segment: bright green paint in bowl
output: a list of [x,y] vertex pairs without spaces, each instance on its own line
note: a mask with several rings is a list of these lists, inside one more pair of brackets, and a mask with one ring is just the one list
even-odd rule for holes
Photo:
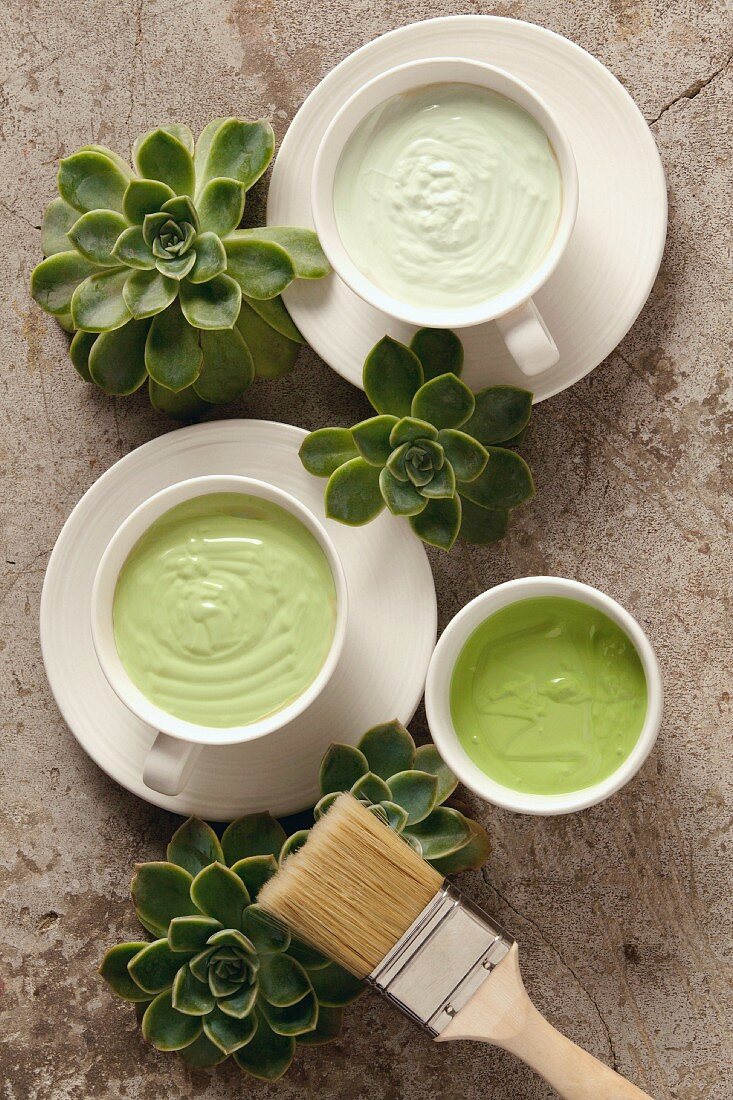
[[278,505],[249,494],[221,493],[197,497],[177,505],[156,520],[134,546],[119,575],[114,597],[113,621],[116,646],[123,665],[133,683],[155,705],[170,714],[193,723],[218,728],[245,726],[278,711],[299,697],[316,678],[325,661],[333,639],[336,617],[336,593],[332,572],[320,544],[300,520]]
[[512,790],[543,795],[565,794],[591,786],[610,776],[630,754],[643,728],[647,706],[647,683],[639,655],[624,631],[602,612],[580,601],[559,597],[538,597],[515,602],[489,616],[469,637],[457,659],[450,686],[450,712],[458,739],[471,760],[489,777]]

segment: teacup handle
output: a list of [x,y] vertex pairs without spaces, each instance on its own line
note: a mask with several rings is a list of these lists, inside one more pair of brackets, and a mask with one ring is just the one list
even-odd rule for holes
[[143,781],[148,788],[162,794],[171,796],[179,794],[185,787],[203,746],[159,732],[146,758],[143,770]]
[[520,306],[495,320],[509,352],[523,374],[530,376],[537,375],[559,362],[559,351],[542,317],[531,298]]

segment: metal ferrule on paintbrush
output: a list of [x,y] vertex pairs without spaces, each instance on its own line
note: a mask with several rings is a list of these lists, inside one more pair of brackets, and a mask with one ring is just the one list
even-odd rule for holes
[[514,939],[446,880],[437,893],[381,962],[367,977],[367,981],[435,1037],[440,1034],[460,1009],[464,1007],[495,968],[507,956]]

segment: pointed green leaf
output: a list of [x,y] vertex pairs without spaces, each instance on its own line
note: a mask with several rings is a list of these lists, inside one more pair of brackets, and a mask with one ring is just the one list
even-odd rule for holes
[[168,185],[176,195],[194,195],[195,180],[192,156],[186,147],[179,139],[160,127],[139,137],[133,148],[133,159],[139,175],[148,179],[157,180]]
[[426,500],[414,486],[408,481],[404,481],[396,477],[389,468],[385,467],[380,474],[379,482],[381,494],[391,513],[398,516],[413,516],[419,514],[426,506]]
[[219,840],[212,828],[204,821],[195,817],[189,817],[176,831],[168,845],[166,854],[168,861],[184,868],[193,876],[212,862],[224,862],[224,857]]
[[434,378],[427,382],[415,393],[411,408],[411,415],[420,419],[427,420],[439,429],[458,427],[469,419],[473,413],[475,404],[472,392],[464,383],[453,374],[447,373]]
[[423,371],[419,360],[409,348],[386,335],[369,353],[363,367],[363,381],[366,395],[378,413],[388,413],[401,418],[410,414],[413,398],[423,383]]
[[391,792],[390,788],[385,781],[372,773],[369,772],[358,780],[351,789],[351,793],[357,798],[368,801],[375,804],[380,802],[384,799],[391,799]]
[[475,409],[473,415],[465,425],[465,430],[484,445],[500,443],[510,440],[523,431],[530,420],[533,394],[523,389],[507,385],[497,385],[485,389],[475,394]]
[[309,830],[305,829],[300,829],[288,837],[284,844],[280,854],[279,862],[281,866],[289,855],[297,851],[304,845],[308,838]]
[[151,1000],[151,995],[139,987],[128,972],[127,964],[147,945],[144,941],[118,944],[107,951],[99,968],[99,973],[117,994],[124,999],[131,1002],[147,1002]]
[[455,809],[439,805],[423,821],[408,826],[410,835],[417,838],[421,846],[424,859],[430,860],[450,855],[467,844],[471,836],[467,819]]
[[311,990],[304,998],[295,1004],[285,1007],[276,1007],[263,1000],[259,1005],[272,1030],[282,1035],[296,1036],[312,1030],[316,1026],[318,1018],[318,1000]]
[[350,790],[360,777],[368,773],[370,769],[366,756],[359,749],[349,745],[334,743],[329,746],[320,765],[319,778],[320,793],[324,795],[334,792],[340,793]]
[[101,266],[119,266],[119,262],[113,252],[117,240],[128,227],[123,215],[111,210],[96,209],[83,214],[68,231],[68,237],[78,252],[92,262]]
[[146,378],[145,355],[145,346],[149,325],[149,321],[130,321],[122,327],[98,336],[91,348],[88,362],[90,377],[105,393],[116,395],[127,395],[138,390]]
[[441,468],[434,470],[431,479],[421,486],[420,491],[423,496],[430,499],[452,498],[456,491],[456,479],[452,466],[446,462]]
[[300,344],[284,336],[264,320],[243,298],[236,324],[248,347],[253,360],[256,376],[260,378],[277,378],[291,370],[300,350]]
[[232,995],[219,1000],[218,1005],[221,1011],[230,1016],[241,1019],[248,1015],[252,1010],[259,994],[259,984],[256,982],[249,986],[243,986]]
[[177,123],[167,124],[161,128],[175,137],[180,141],[193,157],[194,151],[194,137],[188,125]]
[[319,1003],[319,1012],[318,1021],[315,1029],[299,1036],[297,1040],[298,1044],[317,1045],[327,1044],[337,1038],[341,1032],[343,1020],[343,1010],[339,1008],[331,1008]]
[[452,330],[423,328],[417,331],[410,342],[411,349],[421,361],[425,382],[446,373],[461,374],[464,359],[463,346],[457,335]]
[[417,535],[425,542],[443,550],[450,550],[458,535],[461,523],[461,498],[457,495],[447,498],[430,500],[426,508],[420,514],[409,519],[410,524]]
[[53,254],[36,266],[32,273],[30,286],[32,296],[39,306],[47,312],[57,316],[69,312],[73,294],[80,284],[95,272],[99,271],[98,267],[74,251],[66,251]]
[[[195,915],[176,917],[171,920],[168,930],[168,941],[172,950],[178,952],[200,952],[206,947],[209,937],[222,928],[221,923],[213,918],[199,914]],[[196,860],[190,860],[191,864],[195,865]]]
[[196,258],[189,274],[189,281],[195,284],[205,282],[211,279],[225,271],[227,260],[223,245],[215,233],[208,232],[198,235],[194,243]]
[[390,434],[397,422],[397,418],[389,415],[378,415],[355,425],[351,430],[352,438],[362,457],[372,465],[381,467],[385,465],[393,449],[390,443]]
[[201,981],[204,982],[208,980],[209,963],[212,959],[216,949],[212,947],[207,947],[197,954],[191,959],[189,964],[193,975]]
[[128,309],[134,318],[140,319],[154,316],[166,309],[177,296],[179,285],[176,280],[168,279],[156,270],[140,270],[129,273],[123,288],[123,296]]
[[235,862],[232,866],[231,870],[241,878],[252,900],[255,901],[261,888],[278,870],[277,860],[270,854],[263,855],[249,856]]
[[159,384],[177,392],[193,384],[198,377],[203,358],[197,331],[186,321],[176,298],[167,309],[155,316],[150,327],[145,348],[145,361],[149,375]]
[[245,815],[232,822],[225,831],[222,837],[222,846],[227,864],[231,865],[246,857],[256,855],[271,855],[277,860],[286,837],[286,833],[280,824],[267,812]]
[[324,955],[307,945],[293,939],[288,948],[288,954],[301,963],[309,973],[313,970],[322,968],[330,964],[330,960]]
[[338,1008],[351,1003],[359,997],[366,987],[364,982],[358,979],[336,963],[331,963],[327,967],[313,971],[309,976],[320,1005],[325,1007]]
[[244,297],[245,301],[266,324],[289,340],[299,344],[305,344],[306,342],[292,320],[280,296],[274,298],[260,300]]
[[503,509],[516,507],[534,495],[534,485],[530,469],[525,461],[515,452],[500,447],[488,446],[490,459],[483,473],[473,481],[460,484],[459,491],[462,496],[485,508]]
[[239,224],[243,215],[245,204],[246,189],[243,184],[233,179],[215,178],[207,182],[197,200],[197,206],[202,232],[212,232],[219,237],[225,236],[233,231]]
[[180,225],[182,226],[186,223],[190,224],[197,233],[200,227],[199,217],[196,208],[188,195],[180,194],[167,199],[161,208],[161,212],[165,212]]
[[258,1026],[254,1036],[247,1045],[235,1052],[234,1058],[238,1065],[258,1079],[273,1082],[281,1078],[290,1066],[295,1052],[296,1042],[292,1036],[283,1036],[273,1032],[264,1016],[257,1009],[256,1016]]
[[436,776],[414,770],[407,770],[390,777],[389,784],[392,800],[405,809],[408,814],[407,826],[412,826],[425,819],[435,807],[437,799],[438,782]]
[[242,880],[227,867],[220,863],[213,863],[199,872],[191,886],[191,898],[201,912],[217,920],[226,928],[241,929],[244,909],[249,903],[250,899]]
[[57,197],[49,203],[44,212],[42,225],[41,242],[42,250],[45,257],[72,250],[72,245],[67,235],[69,230],[77,220],[80,213],[61,198]]
[[462,500],[462,516],[459,537],[469,543],[475,545],[486,545],[499,540],[505,536],[508,524],[509,510],[505,508],[501,509],[485,508],[468,499],[463,495]]
[[437,795],[437,804],[441,804],[456,788],[458,781],[456,777],[444,762],[434,744],[426,744],[417,748],[414,763],[415,768],[435,776],[438,782]]
[[371,771],[382,779],[388,781],[392,775],[412,768],[415,760],[415,744],[410,734],[402,723],[395,719],[373,727],[366,732],[361,739],[358,747],[364,755]]
[[385,503],[380,490],[379,481],[380,469],[370,465],[361,457],[357,457],[340,466],[330,477],[325,490],[326,516],[352,526],[360,526],[374,519],[383,509]]
[[239,235],[241,231],[236,231],[223,241],[227,257],[227,273],[238,282],[244,294],[254,299],[268,299],[279,295],[292,281],[295,276],[293,264],[284,249],[272,242],[244,238]]
[[200,375],[194,384],[194,389],[204,400],[215,404],[233,401],[244,393],[254,379],[254,368],[249,351],[237,328],[217,331],[202,331],[200,336],[203,359]]
[[129,170],[125,173],[117,163],[104,153],[90,150],[80,150],[59,162],[58,186],[61,197],[70,205],[81,212],[85,212],[97,209],[104,209],[123,212],[123,198],[129,182]]
[[328,477],[343,464],[353,458],[358,457],[358,452],[350,430],[346,428],[333,427],[318,429],[307,436],[303,441],[299,450],[299,456],[303,465],[307,471],[315,476]]
[[139,270],[150,270],[155,268],[156,261],[151,249],[144,239],[141,227],[136,225],[128,228],[121,234],[115,243],[113,250],[113,256],[118,262]]
[[466,845],[446,857],[435,859],[432,864],[442,875],[452,874],[471,869],[477,870],[485,863],[490,853],[491,847],[487,833],[477,822],[467,818],[470,834],[470,838]]
[[189,323],[196,328],[210,330],[231,329],[237,319],[241,303],[241,291],[237,282],[226,275],[219,275],[199,285],[187,281],[182,283],[180,289],[180,303],[184,314]]
[[402,833],[407,823],[408,817],[408,812],[402,807],[388,799],[383,799],[379,804],[386,817],[386,822],[395,832]]
[[289,932],[276,922],[273,917],[255,902],[245,910],[243,928],[245,933],[255,946],[258,955],[262,956],[287,951],[291,938]]
[[239,238],[274,242],[284,249],[292,262],[296,278],[311,279],[320,279],[329,274],[331,267],[322,249],[317,235],[313,230],[299,227],[269,226],[242,230],[238,233]]
[[93,344],[98,338],[97,334],[78,331],[74,335],[70,344],[69,353],[72,363],[82,378],[87,382],[92,382],[93,380],[89,371],[89,357]]
[[194,420],[209,410],[213,406],[199,398],[192,386],[187,387],[177,393],[159,384],[149,377],[148,382],[149,396],[151,404],[155,409],[177,420],[184,421]]
[[150,862],[138,866],[131,885],[133,903],[139,918],[146,922],[146,926],[156,930],[158,936],[165,936],[170,922],[174,917],[196,914],[197,910],[190,897],[191,875],[180,867],[168,862]]
[[150,994],[156,994],[170,988],[177,972],[191,958],[191,953],[181,953],[172,951],[167,938],[161,938],[145,945],[128,963],[128,972],[139,987]]
[[321,797],[316,804],[313,811],[314,818],[315,822],[325,815],[342,792],[331,792]]
[[262,176],[272,159],[275,141],[272,128],[266,120],[248,122],[233,117],[222,121],[217,120],[213,127],[207,127],[200,137],[196,149],[196,174],[200,186],[217,177],[231,178],[240,182],[247,190]]
[[439,434],[438,440],[444,450],[446,457],[453,468],[457,481],[471,481],[482,473],[489,459],[488,451],[476,440],[464,432],[454,429],[443,429]]
[[123,211],[128,221],[136,225],[141,226],[146,215],[159,211],[165,202],[174,196],[173,190],[164,183],[157,180],[147,179],[132,179],[128,185],[123,198]]
[[196,1069],[203,1069],[212,1068],[228,1058],[216,1045],[212,1043],[202,1031],[198,1038],[191,1044],[179,1051],[180,1056],[186,1064]]
[[312,988],[309,978],[301,964],[286,954],[281,953],[267,956],[262,962],[258,977],[261,995],[272,1005],[280,1007],[287,1007],[301,1000]]
[[398,421],[390,435],[390,444],[392,448],[398,448],[405,444],[419,440],[438,440],[438,429],[425,421],[407,416]]
[[126,269],[115,268],[103,271],[92,275],[79,285],[74,292],[71,301],[71,311],[73,322],[76,328],[97,332],[108,332],[121,327],[129,321],[131,316],[123,296],[123,289],[130,272]]
[[192,269],[196,261],[196,253],[193,248],[183,255],[172,258],[156,258],[156,268],[161,274],[170,279],[174,279],[180,282],[186,277]]
[[172,1007],[171,991],[169,990],[158,995],[149,1005],[142,1019],[142,1033],[144,1038],[159,1050],[166,1051],[179,1050],[193,1043],[201,1033],[202,1027],[201,1018],[182,1014]]

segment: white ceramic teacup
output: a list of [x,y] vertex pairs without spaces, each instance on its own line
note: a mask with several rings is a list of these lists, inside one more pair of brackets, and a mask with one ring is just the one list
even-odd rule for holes
[[[290,494],[265,482],[237,475],[208,475],[187,480],[163,489],[139,505],[117,529],[101,558],[93,584],[91,607],[92,636],[99,663],[110,685],[120,699],[137,717],[158,731],[144,765],[143,780],[149,788],[167,795],[176,795],[185,787],[202,747],[237,744],[262,737],[286,725],[309,707],[324,688],[335,669],[342,651],[347,621],[347,590],[344,570],[332,541],[320,522],[303,504]],[[325,555],[333,576],[336,593],[336,620],[332,642],[325,661],[313,682],[292,702],[276,712],[245,726],[221,728],[198,725],[173,716],[152,703],[133,683],[122,664],[115,642],[113,623],[113,600],[119,573],[133,547],[153,522],[170,509],[186,500],[214,493],[233,493],[254,496],[275,503],[296,517],[316,539]]]
[[[425,698],[427,719],[434,742],[441,756],[462,782],[481,797],[494,804],[516,812],[550,816],[580,810],[596,804],[618,791],[637,773],[654,745],[662,718],[662,681],[655,653],[646,635],[635,619],[615,600],[593,587],[569,579],[538,576],[510,581],[484,592],[469,603],[452,619],[439,640],[428,668]],[[642,663],[647,685],[647,709],[644,723],[636,743],[630,754],[610,776],[595,785],[571,792],[554,795],[524,793],[505,786],[492,779],[473,762],[461,745],[452,722],[450,706],[450,685],[457,658],[470,635],[489,616],[512,603],[531,598],[548,596],[563,597],[582,602],[604,613],[623,630],[634,646]]]
[[[570,144],[545,102],[521,80],[494,66],[462,58],[441,57],[408,63],[386,71],[363,86],[341,106],[322,138],[315,161],[311,192],[313,218],[323,249],[339,277],[365,301],[393,317],[415,326],[454,329],[495,321],[509,351],[522,372],[530,377],[549,368],[559,360],[558,348],[531,297],[553,273],[569,241],[577,213],[578,189],[576,165]],[[555,236],[542,261],[520,285],[481,304],[463,308],[429,309],[401,301],[380,289],[353,262],[340,238],[333,199],[337,167],[348,140],[364,118],[378,105],[396,95],[437,83],[470,83],[499,93],[521,105],[541,126],[550,141],[560,169],[562,184],[562,205]]]

